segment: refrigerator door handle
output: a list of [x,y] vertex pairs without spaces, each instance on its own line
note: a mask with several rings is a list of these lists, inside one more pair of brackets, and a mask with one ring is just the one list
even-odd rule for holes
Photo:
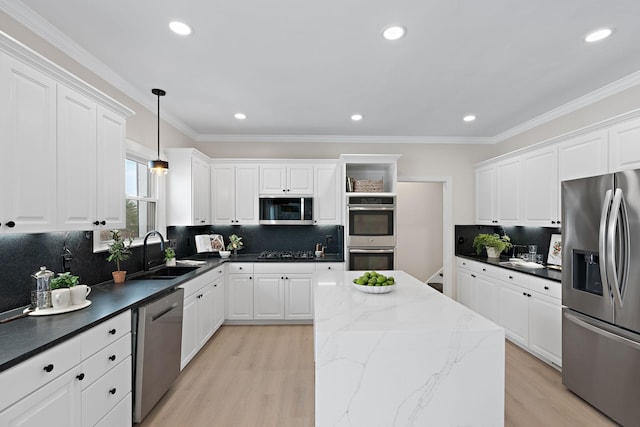
[[640,350],[640,343],[621,336],[613,333],[594,325],[571,314],[564,312],[564,318],[578,325],[595,333],[628,346],[636,350]]
[[[626,257],[628,257],[628,234],[626,231],[626,210],[623,203],[623,193],[620,188],[616,188],[609,217],[609,221],[607,233],[607,246],[609,250],[606,261],[607,276],[610,280],[610,286],[613,290],[615,297],[618,302],[620,307],[622,307],[621,284],[620,277],[622,277],[622,281],[626,280],[626,276],[625,271],[628,264]],[[620,254],[623,258],[621,265],[621,275],[619,275],[616,266],[616,233],[618,226],[622,227],[622,253]],[[622,219],[619,225],[618,221],[619,217]]]
[[607,278],[607,237],[608,221],[612,198],[613,191],[610,189],[606,191],[602,207],[599,232],[599,256],[601,261],[601,265],[605,267],[600,269],[601,281],[603,286],[607,286],[611,292],[608,279]]

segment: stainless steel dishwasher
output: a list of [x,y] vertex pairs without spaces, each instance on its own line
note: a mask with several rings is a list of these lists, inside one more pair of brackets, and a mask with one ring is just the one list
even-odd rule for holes
[[184,289],[177,288],[169,293],[145,305],[138,308],[136,318],[137,326],[132,330],[136,331],[133,339],[135,360],[134,367],[134,393],[133,422],[140,423],[168,390],[180,373],[183,309]]

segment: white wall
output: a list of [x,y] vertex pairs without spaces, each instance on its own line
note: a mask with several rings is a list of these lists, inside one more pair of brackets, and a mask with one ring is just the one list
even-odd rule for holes
[[398,182],[397,189],[397,259],[396,268],[405,271],[424,282],[443,267],[443,184],[427,182]]

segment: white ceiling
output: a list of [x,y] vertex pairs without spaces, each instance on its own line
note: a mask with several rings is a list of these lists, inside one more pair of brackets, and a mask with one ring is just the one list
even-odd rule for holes
[[[154,86],[168,91],[161,101],[163,113],[178,127],[197,140],[286,138],[302,140],[340,137],[376,141],[425,141],[490,142],[524,127],[543,114],[594,92],[609,93],[605,86],[617,81],[616,87],[640,83],[640,0],[324,0],[320,1],[290,0],[133,0],[0,0],[0,7],[38,32],[155,112]],[[381,30],[392,23],[407,27],[407,37],[393,43],[381,38]],[[585,34],[604,25],[616,30],[611,38],[591,45],[583,41]],[[186,38],[169,31],[168,22],[177,19],[188,23],[195,32]],[[474,123],[463,123],[462,116],[471,113],[478,117]],[[349,120],[354,112],[365,115],[360,123]],[[239,111],[248,117],[242,122],[232,116]]]

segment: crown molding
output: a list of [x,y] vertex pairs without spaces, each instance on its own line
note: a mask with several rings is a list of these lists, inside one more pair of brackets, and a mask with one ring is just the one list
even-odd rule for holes
[[354,143],[383,143],[406,144],[491,144],[494,142],[493,138],[473,137],[433,137],[411,136],[370,136],[362,135],[354,136],[332,135],[263,135],[249,134],[245,135],[225,134],[203,134],[198,136],[197,141],[200,142],[226,143],[231,142],[250,142],[273,143],[339,143],[343,144]]

